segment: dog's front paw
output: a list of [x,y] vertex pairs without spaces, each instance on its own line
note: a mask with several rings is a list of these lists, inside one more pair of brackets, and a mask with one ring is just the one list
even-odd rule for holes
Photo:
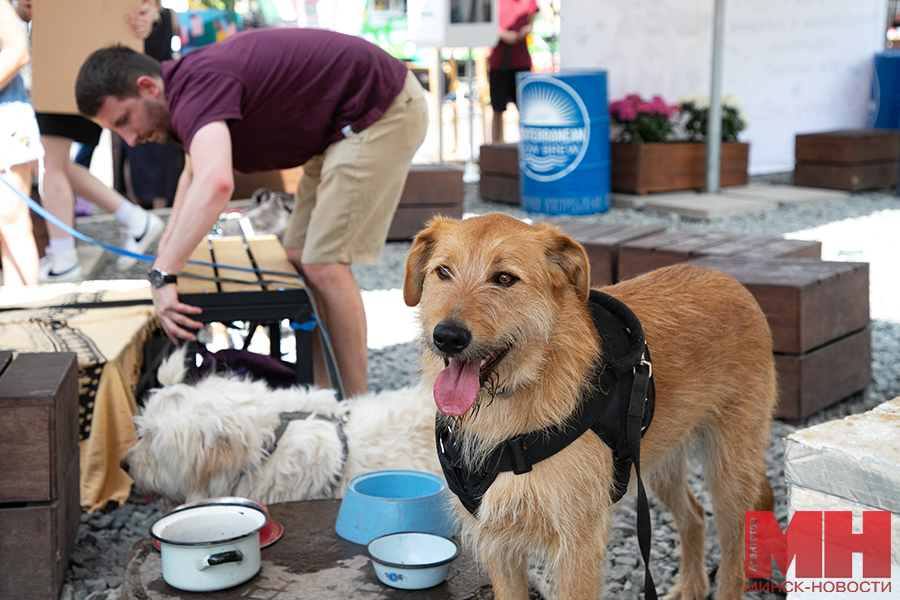
[[679,580],[669,593],[665,596],[665,600],[705,600],[709,595],[709,585],[708,581],[696,582],[689,583]]

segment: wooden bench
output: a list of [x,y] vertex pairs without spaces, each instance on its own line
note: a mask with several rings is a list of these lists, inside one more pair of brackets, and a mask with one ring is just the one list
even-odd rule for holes
[[619,281],[659,268],[685,261],[708,256],[726,257],[741,256],[766,259],[773,258],[821,258],[821,241],[789,240],[774,236],[753,236],[723,232],[699,231],[686,229],[646,236],[624,243],[619,247],[617,273]]
[[720,270],[736,278],[752,293],[766,315],[772,332],[776,367],[778,374],[780,403],[776,416],[794,422],[799,421],[828,406],[865,389],[869,383],[871,371],[871,352],[869,322],[868,263],[831,262],[809,259],[760,259],[749,257],[708,257],[690,261],[689,264]]
[[78,430],[78,389],[75,353],[21,353],[14,360],[11,352],[0,352],[0,495],[0,593],[0,599],[57,598],[63,585],[68,564],[73,551],[80,518]]
[[845,190],[852,192],[897,185],[900,168],[900,130],[877,129],[873,130],[846,130],[797,135],[795,139],[795,159],[794,181],[795,185]]
[[440,165],[413,165],[410,170],[401,197],[400,202],[389,229],[387,239],[393,241],[410,239],[423,229],[427,221],[436,215],[440,215],[460,219],[463,213],[463,171],[461,167],[448,164]]
[[613,284],[620,279],[618,275],[618,253],[621,245],[644,237],[657,234],[665,231],[665,226],[647,225],[630,225],[588,222],[576,220],[557,222],[567,234],[584,247],[590,261],[591,277],[591,286],[599,287]]
[[520,178],[517,143],[495,143],[481,146],[479,164],[481,173],[479,185],[481,199],[495,201],[518,206],[521,200],[520,189]]
[[[194,318],[204,323],[217,322],[250,321],[252,330],[255,324],[268,326],[270,342],[270,355],[280,358],[280,322],[285,319],[297,324],[306,324],[313,320],[313,308],[302,280],[293,276],[219,268],[189,263],[182,271],[177,283],[180,302],[201,307],[204,311]],[[270,235],[249,238],[237,237],[213,237],[205,239],[191,254],[190,260],[208,263],[289,274],[296,272],[277,237]],[[297,382],[312,383],[312,332],[295,328]]]

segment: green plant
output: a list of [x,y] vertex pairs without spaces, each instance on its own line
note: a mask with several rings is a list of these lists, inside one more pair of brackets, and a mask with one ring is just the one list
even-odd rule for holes
[[679,105],[667,105],[660,95],[654,96],[650,101],[646,101],[636,94],[631,94],[620,100],[611,102],[609,106],[610,118],[613,125],[613,140],[635,143],[654,142],[663,142],[667,140],[672,130],[672,118],[679,110]]
[[[707,95],[697,95],[680,99],[684,128],[690,140],[706,140],[708,116],[710,101]],[[722,97],[721,103],[722,111],[722,125],[721,135],[723,141],[737,141],[737,134],[747,127],[748,122],[735,95],[729,94]]]

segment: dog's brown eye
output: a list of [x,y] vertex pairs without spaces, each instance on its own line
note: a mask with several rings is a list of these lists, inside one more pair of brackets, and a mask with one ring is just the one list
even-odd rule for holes
[[440,280],[448,280],[451,276],[450,270],[446,266],[441,266],[437,267],[435,271]]
[[505,287],[509,287],[518,281],[518,278],[510,274],[505,272],[501,272],[494,275],[493,280],[494,283]]

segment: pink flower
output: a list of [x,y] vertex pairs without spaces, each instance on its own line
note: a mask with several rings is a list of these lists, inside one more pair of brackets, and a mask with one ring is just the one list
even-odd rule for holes
[[637,119],[638,114],[634,107],[630,105],[626,105],[621,108],[619,114],[620,118],[625,121],[632,121]]

